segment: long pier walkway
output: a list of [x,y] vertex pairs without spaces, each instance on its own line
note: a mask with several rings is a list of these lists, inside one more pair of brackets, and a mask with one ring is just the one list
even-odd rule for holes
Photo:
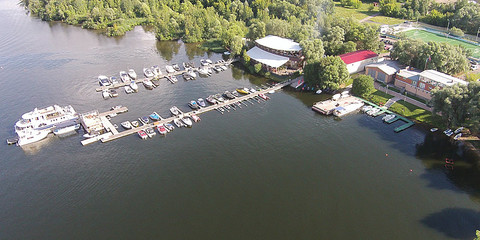
[[195,110],[181,114],[180,116],[175,116],[163,119],[159,121],[151,123],[134,128],[119,132],[115,132],[111,135],[107,135],[100,140],[103,142],[107,142],[115,140],[132,134],[136,134],[139,130],[144,130],[147,128],[155,127],[157,125],[162,124],[173,121],[174,119],[186,116],[190,116],[193,114],[197,114],[197,115],[229,105],[240,101],[244,101],[255,97],[260,94],[264,94],[269,92],[278,90],[292,83],[296,79],[291,79],[293,80],[288,80],[277,84],[271,87],[245,95],[238,97],[234,99],[228,100],[222,103],[219,103]]

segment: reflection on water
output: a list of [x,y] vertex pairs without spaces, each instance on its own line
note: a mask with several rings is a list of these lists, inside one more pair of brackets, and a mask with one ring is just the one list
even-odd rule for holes
[[162,57],[164,57],[167,61],[171,61],[172,60],[174,55],[177,55],[181,46],[182,45],[180,41],[156,41],[156,48]]
[[44,139],[30,144],[24,145],[20,147],[27,155],[34,155],[38,153],[42,150],[42,148],[46,147],[59,140],[58,137],[51,133]]

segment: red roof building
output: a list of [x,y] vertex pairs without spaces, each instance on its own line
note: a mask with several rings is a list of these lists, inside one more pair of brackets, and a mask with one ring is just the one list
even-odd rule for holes
[[339,56],[345,63],[350,74],[358,72],[363,71],[365,70],[365,66],[368,64],[374,63],[378,61],[378,54],[372,51],[368,50],[359,50],[357,51],[348,53],[340,55]]

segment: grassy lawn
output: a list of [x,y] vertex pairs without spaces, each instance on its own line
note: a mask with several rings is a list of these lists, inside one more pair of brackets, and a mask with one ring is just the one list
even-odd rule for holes
[[431,33],[423,30],[414,29],[414,30],[405,31],[404,33],[406,37],[417,39],[421,39],[426,42],[430,41],[439,42],[447,42],[453,45],[460,45],[466,48],[471,50],[472,54],[473,57],[480,58],[480,47],[475,45],[471,44],[451,38],[448,38],[442,35],[438,34]]
[[372,18],[371,17],[370,21],[381,24],[392,25],[403,23],[406,20],[401,19],[384,16],[376,16]]
[[355,19],[360,20],[372,15],[376,13],[378,13],[378,7],[375,7],[373,11],[368,11],[368,4],[362,4],[362,5],[359,9],[347,8],[341,6],[339,2],[334,2],[335,4],[335,15],[340,17],[349,18],[347,17],[352,17]]
[[393,96],[385,93],[381,91],[378,90],[376,91],[370,95],[367,99],[368,100],[378,105],[383,105],[391,98],[393,98]]
[[433,116],[431,112],[418,107],[402,100],[400,100],[393,104],[389,109],[390,110],[415,121],[429,124],[437,127],[444,128],[444,124],[442,122],[440,117],[438,116]]

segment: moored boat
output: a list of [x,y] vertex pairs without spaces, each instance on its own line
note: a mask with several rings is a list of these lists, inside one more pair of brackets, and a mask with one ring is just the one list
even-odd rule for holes
[[200,117],[197,117],[199,116],[193,113],[190,115],[190,116],[194,122],[199,122],[201,120]]
[[189,102],[188,105],[188,106],[194,110],[199,109],[199,106],[196,101],[193,100]]
[[115,89],[111,89],[109,90],[110,96],[111,97],[118,97],[118,93]]
[[364,103],[359,101],[360,102],[353,102],[347,105],[342,107],[338,107],[334,109],[333,114],[338,117],[340,117],[344,115],[352,112],[360,108],[364,105]]
[[160,134],[165,135],[167,133],[167,129],[162,125],[158,125],[157,127],[156,125],[157,130]]
[[228,91],[225,91],[223,95],[228,99],[232,99],[236,98],[233,94]]
[[248,90],[247,90],[243,88],[238,88],[235,90],[239,93],[244,94],[249,94]]
[[77,130],[80,128],[80,124],[76,124],[74,125],[73,125],[61,128],[57,128],[52,132],[56,135],[64,135],[75,132]]
[[149,118],[153,120],[153,121],[157,121],[162,120],[162,118],[157,112],[153,112],[153,113],[149,115]]
[[111,76],[110,79],[111,84],[114,85],[118,84],[119,83],[117,78],[115,76]]
[[127,85],[128,86],[124,86],[125,91],[127,94],[134,93],[134,91],[131,87]]
[[149,68],[143,68],[144,76],[148,78],[153,78],[155,76],[151,69]]
[[111,83],[108,78],[107,76],[101,75],[97,77],[99,78],[98,79],[100,86],[110,86],[111,84]]
[[175,71],[180,71],[180,68],[178,64],[173,64],[172,67]]
[[181,112],[176,106],[174,106],[170,108],[170,111],[172,115],[176,116],[182,113]]
[[111,97],[110,91],[108,90],[103,90],[102,93],[102,97],[105,99],[107,99]]
[[126,129],[131,129],[132,127],[132,125],[130,121],[125,121],[121,123],[121,126]]
[[438,128],[431,128],[430,130],[431,132],[435,132],[438,131]]
[[206,100],[208,102],[211,104],[216,104],[217,102],[217,100],[212,96],[214,95],[211,95],[207,97]]
[[187,127],[191,127],[193,124],[190,118],[186,116],[181,119],[181,120]]
[[175,127],[174,127],[172,123],[168,122],[169,123],[165,123],[164,125],[168,132],[169,131],[170,132],[174,130]]
[[454,136],[454,140],[458,140],[462,135],[462,133],[458,133]]
[[119,72],[119,73],[121,81],[124,83],[128,83],[131,80],[127,73],[128,72],[122,71]]
[[265,100],[268,100],[269,98],[269,97],[261,93],[259,94],[258,95],[258,96]]
[[140,122],[144,125],[146,125],[150,122],[148,117],[144,116],[139,118],[138,118]]
[[220,94],[216,94],[213,96],[217,101],[217,102],[221,103],[225,101],[225,100]]
[[130,85],[129,85],[131,89],[135,92],[139,91],[138,90],[138,86],[134,80],[133,79],[130,83]]
[[133,120],[135,121],[131,121],[131,125],[134,127],[139,127],[140,125],[139,121]]
[[148,138],[148,137],[147,133],[143,130],[141,130],[137,132],[140,138],[144,140]]
[[128,72],[129,77],[134,80],[137,78],[137,74],[136,73],[133,69],[129,69]]
[[166,70],[167,73],[171,73],[175,72],[175,70],[172,66],[168,65],[165,66]]
[[156,77],[162,74],[162,73],[158,65],[155,65],[152,67],[152,71]]
[[151,90],[156,86],[148,79],[144,79],[143,84],[146,89]]
[[173,121],[175,125],[179,128],[183,127],[184,126],[185,126],[180,119],[175,118]]
[[205,107],[206,105],[205,101],[201,98],[199,98],[198,97],[197,102],[200,107]]
[[156,134],[153,128],[149,127],[145,129],[145,132],[148,136],[149,137],[151,138],[156,135]]

